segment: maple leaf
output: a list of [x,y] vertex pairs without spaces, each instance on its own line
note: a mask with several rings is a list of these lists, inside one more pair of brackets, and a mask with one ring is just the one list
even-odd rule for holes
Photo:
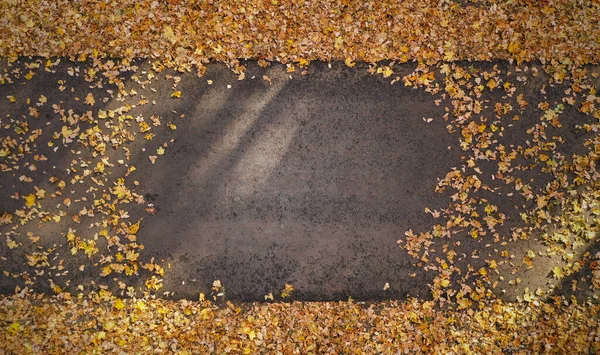
[[139,123],[140,130],[140,133],[143,133],[149,131],[151,128],[149,124],[143,121]]
[[140,227],[140,222],[138,221],[137,223],[133,224],[128,227],[128,233],[131,234],[135,235],[138,231]]
[[387,78],[394,74],[394,71],[388,66],[384,66],[386,67],[380,67],[377,69],[377,73],[382,74],[383,74],[384,77]]
[[31,207],[35,204],[36,200],[36,195],[34,194],[30,194],[23,197],[25,199],[27,208],[28,207]]
[[69,127],[65,126],[63,126],[61,130],[61,134],[66,138],[70,138],[74,133]]
[[113,305],[115,309],[120,310],[124,308],[125,306],[124,302],[120,299],[116,299]]
[[85,99],[85,103],[91,106],[95,105],[95,99],[92,93],[88,93]]
[[113,192],[112,193],[118,197],[116,198],[122,199],[130,195],[130,191],[123,185],[122,184],[118,184],[113,188]]
[[310,63],[310,61],[304,58],[300,58],[298,62],[298,65],[302,67],[305,67],[309,65]]
[[283,298],[287,298],[291,296],[294,291],[294,287],[290,284],[285,284],[285,286],[281,293],[281,297]]
[[7,236],[7,240],[6,245],[7,245],[9,249],[14,249],[18,247],[18,245],[14,240],[10,239],[11,238]]

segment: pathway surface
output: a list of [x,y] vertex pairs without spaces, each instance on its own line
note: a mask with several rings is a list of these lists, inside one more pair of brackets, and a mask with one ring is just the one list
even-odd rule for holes
[[[318,300],[403,298],[409,295],[427,297],[433,275],[412,264],[416,261],[396,244],[407,230],[428,230],[435,221],[424,209],[436,210],[448,206],[448,196],[435,192],[436,183],[451,169],[462,164],[456,138],[447,132],[443,106],[437,106],[429,93],[367,73],[366,68],[350,69],[341,64],[312,64],[307,75],[293,74],[293,80],[281,64],[265,69],[251,63],[242,82],[224,66],[212,64],[202,79],[192,74],[181,75],[176,90],[182,91],[179,100],[169,97],[173,80],[159,80],[144,88],[136,86],[137,95],[128,100],[135,103],[142,97],[153,103],[136,107],[134,115],[160,117],[162,130],[155,129],[156,136],[148,143],[140,138],[129,144],[130,159],[124,166],[116,165],[113,176],[126,175],[128,181],[139,181],[136,191],[146,200],[129,213],[131,222],[143,217],[138,236],[146,254],[165,264],[164,289],[181,296],[196,298],[199,292],[209,292],[214,280],[221,280],[228,299],[259,300],[269,293],[279,294],[286,283],[295,286],[297,299]],[[88,91],[96,93],[95,109],[113,109],[123,105],[105,92],[112,87],[92,88],[83,78],[86,65],[61,63],[53,74],[39,70],[27,85],[0,85],[0,99],[14,94],[18,102],[1,101],[2,123],[27,114],[26,99],[45,95],[49,103],[62,102],[64,108],[84,112],[89,109],[83,102]],[[40,143],[35,149],[52,159],[39,163],[31,184],[19,180],[24,170],[4,173],[0,185],[0,210],[15,212],[24,202],[10,197],[16,192],[47,184],[49,176],[75,174],[68,171],[74,152],[69,149]],[[45,245],[56,244],[56,255],[69,255],[64,234],[71,227],[85,232],[85,225],[68,222],[62,225],[34,224],[20,228],[19,234],[49,235]],[[72,285],[91,280],[101,284],[96,273],[74,269],[67,276],[54,270],[54,279],[72,279]],[[36,124],[47,132],[60,131],[62,123],[52,119],[52,108],[44,106]],[[3,245],[4,270],[17,270],[24,262]],[[19,281],[3,276],[2,290],[9,293]],[[484,247],[480,241],[465,245],[467,253]],[[149,159],[160,144],[166,149],[154,162]],[[91,182],[73,186],[73,191],[90,190]],[[176,122],[177,132],[166,130],[167,122]],[[498,202],[501,208],[512,205],[511,199]],[[127,166],[135,166],[137,170],[125,175]],[[56,90],[62,79],[67,91]],[[68,75],[68,68],[79,68],[75,75]],[[414,68],[407,66],[400,69],[407,74]]]

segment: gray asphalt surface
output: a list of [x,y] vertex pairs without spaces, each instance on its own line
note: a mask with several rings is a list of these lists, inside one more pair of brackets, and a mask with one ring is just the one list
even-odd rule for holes
[[[294,73],[292,80],[281,64],[265,69],[251,63],[242,82],[223,65],[211,65],[205,77],[183,74],[177,88],[183,93],[180,99],[168,98],[173,80],[159,80],[145,89],[136,86],[136,92],[157,104],[137,107],[132,114],[147,117],[159,115],[164,125],[170,121],[177,124],[177,133],[156,130],[157,136],[147,144],[141,138],[128,145],[135,170],[127,179],[140,181],[136,191],[145,196],[145,204],[134,208],[130,219],[144,218],[138,235],[146,254],[171,266],[165,270],[164,289],[180,297],[196,298],[199,292],[209,292],[213,280],[222,280],[228,299],[261,300],[268,293],[278,294],[287,282],[296,288],[295,299],[318,300],[403,298],[408,295],[427,297],[432,274],[412,265],[415,261],[396,245],[406,230],[427,231],[435,221],[423,210],[447,207],[448,196],[434,192],[438,179],[461,162],[456,137],[447,132],[443,107],[434,106],[431,94],[366,73],[366,66],[352,70],[337,62],[331,69],[324,63],[312,64],[305,76]],[[88,108],[82,102],[87,92],[95,92],[97,103],[94,109],[122,106],[105,93],[108,87],[91,89],[81,77],[65,75],[66,63],[55,74],[40,72],[26,85],[15,84],[0,86],[0,98],[15,94],[18,104],[2,103],[3,120],[26,113],[25,97],[48,96],[48,102],[64,102],[63,107],[85,112]],[[51,174],[64,174],[72,158],[68,151],[40,145],[36,147],[53,161],[39,164],[33,184],[42,186]],[[13,211],[23,205],[9,196],[32,187],[19,181],[20,172],[4,173],[0,195],[0,210]],[[47,236],[46,245],[56,244],[56,255],[69,254],[62,235],[73,223],[44,227],[24,226],[17,233],[22,236],[28,231]],[[54,279],[71,279],[72,285],[91,281],[102,283],[95,272],[72,270],[68,276],[55,274]],[[22,256],[3,247],[4,269],[16,270]],[[61,123],[52,122],[50,108],[41,109],[48,122],[37,122],[40,127],[55,125],[59,132]],[[148,157],[164,142],[169,145],[153,165]],[[9,293],[19,281],[13,278],[2,278],[2,290]],[[466,241],[466,252],[482,248],[483,242]],[[55,90],[61,77],[74,92]],[[410,73],[414,67],[407,65],[396,71],[401,75]],[[150,204],[158,211],[154,216],[143,211]],[[500,201],[500,206],[511,207],[514,201]],[[124,173],[126,167],[116,167],[115,174]],[[423,118],[435,118],[429,124]]]
[[[458,159],[458,152],[447,149],[452,142],[442,123],[426,124],[422,118],[439,116],[443,108],[432,106],[426,92],[408,89],[399,84],[394,86],[361,70],[329,69],[323,65],[311,74],[290,80],[281,67],[266,71],[273,84],[264,81],[260,72],[247,74],[247,81],[231,81],[232,76],[225,68],[207,73],[206,80],[213,80],[213,87],[196,87],[197,80],[180,83],[184,101],[178,104],[187,117],[165,157],[152,166],[148,159],[141,159],[137,170],[143,174],[152,171],[151,177],[143,184],[144,192],[153,196],[161,218],[147,218],[142,229],[147,250],[172,261],[174,276],[164,284],[183,293],[196,294],[198,284],[205,287],[218,278],[225,284],[227,297],[259,299],[271,292],[277,294],[287,282],[296,288],[298,297],[315,300],[356,298],[365,299],[426,295],[425,275],[412,266],[413,259],[402,253],[396,242],[409,228],[426,228],[433,220],[423,213],[425,207],[439,205],[434,188],[437,181]],[[383,291],[385,283],[390,283],[390,290]],[[421,277],[408,277],[416,271]]]

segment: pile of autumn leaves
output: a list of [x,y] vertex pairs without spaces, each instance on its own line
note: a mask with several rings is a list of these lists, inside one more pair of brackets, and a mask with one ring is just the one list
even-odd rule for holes
[[[184,71],[195,69],[202,75],[206,62],[223,61],[241,76],[244,68],[239,59],[282,62],[291,71],[305,67],[313,60],[344,60],[348,66],[354,66],[355,62],[389,60],[401,63],[415,60],[429,65],[441,61],[499,59],[521,61],[538,60],[557,68],[558,80],[563,80],[568,67],[600,62],[600,5],[567,1],[523,3],[503,2],[496,4],[473,2],[475,6],[465,6],[453,1],[412,1],[398,2],[376,1],[218,1],[214,2],[162,1],[58,1],[48,2],[7,0],[0,3],[0,9],[6,16],[0,20],[0,55],[13,60],[22,56],[69,57],[81,60],[117,57],[121,68],[126,68],[133,57],[153,58],[172,68]],[[153,299],[118,299],[106,291],[76,296],[63,294],[50,298],[23,293],[0,299],[0,344],[7,353],[58,353],[86,351],[144,353],[158,350],[177,353],[394,353],[400,351],[438,353],[475,353],[508,351],[513,353],[572,352],[593,352],[600,348],[598,304],[567,302],[558,297],[548,303],[528,302],[507,305],[498,300],[475,302],[467,307],[440,309],[429,302],[414,300],[368,305],[351,302],[331,303],[280,303],[241,305]],[[394,76],[393,64],[379,71],[386,77]],[[429,81],[415,73],[414,82]]]
[[0,10],[4,17],[0,21],[0,55],[11,58],[23,56],[66,57],[159,58],[170,66],[184,70],[196,67],[203,73],[203,65],[211,60],[224,61],[241,73],[244,69],[239,59],[259,59],[303,67],[313,60],[345,60],[350,66],[356,61],[373,62],[387,60],[403,63],[414,60],[430,64],[440,61],[468,60],[473,61],[506,60],[550,62],[581,65],[600,61],[600,4],[592,1],[495,1],[413,0],[409,1],[289,0],[194,1],[176,0],[70,1],[7,0],[0,3]]
[[433,303],[414,300],[376,304],[358,304],[351,301],[346,302],[316,303],[306,302],[236,305],[229,302],[218,307],[209,302],[169,301],[158,299],[118,299],[105,291],[62,302],[49,302],[34,296],[18,295],[0,300],[0,311],[3,330],[0,334],[0,343],[5,352],[17,354],[112,353],[137,354],[150,353],[199,354],[378,354],[413,353],[447,354],[508,353],[516,354],[549,353],[593,353],[600,348],[600,338],[597,333],[600,306],[596,304],[563,304],[560,300],[537,307],[521,304],[507,304],[498,300],[480,304],[477,308],[458,311],[450,309],[440,310]]

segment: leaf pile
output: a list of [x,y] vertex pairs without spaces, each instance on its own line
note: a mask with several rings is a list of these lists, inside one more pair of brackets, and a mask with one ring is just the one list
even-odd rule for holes
[[432,303],[412,299],[402,303],[358,304],[353,302],[325,303],[258,303],[239,305],[228,303],[220,308],[210,302],[172,301],[157,299],[139,299],[121,300],[104,291],[68,301],[57,301],[51,298],[22,297],[16,296],[0,300],[1,319],[0,342],[6,352],[18,354],[106,353],[243,354],[338,354],[342,353],[363,354],[419,353],[454,354],[495,353],[529,354],[534,353],[595,353],[600,350],[600,335],[597,328],[600,306],[591,304],[566,306],[560,303],[548,303],[539,308],[523,304],[509,304],[498,301],[483,305],[478,310],[437,310]]
[[241,71],[239,59],[248,58],[282,62],[291,66],[304,66],[313,60],[345,60],[350,66],[356,61],[374,62],[384,60],[403,62],[414,60],[431,64],[439,61],[515,59],[519,62],[537,60],[567,64],[597,63],[600,59],[600,4],[593,1],[435,1],[425,0],[403,1],[293,0],[195,1],[173,0],[166,1],[136,0],[114,1],[68,1],[7,0],[0,3],[0,10],[4,15],[0,23],[0,55],[10,57],[31,56],[84,58],[88,57],[159,58],[168,65],[188,69],[196,65],[202,73],[204,63],[210,60],[223,61]]
[[[600,176],[597,167],[600,156],[600,98],[597,93],[599,70],[581,65],[600,62],[600,6],[597,2],[549,1],[522,2],[510,1],[279,1],[54,1],[8,0],[0,2],[0,55],[10,59],[0,76],[0,84],[28,88],[42,71],[62,73],[56,89],[65,97],[49,103],[47,96],[31,97],[17,89],[2,99],[19,113],[0,117],[0,168],[5,186],[16,187],[0,210],[1,266],[25,263],[19,272],[3,270],[2,280],[19,280],[15,295],[0,299],[0,343],[6,352],[21,353],[107,352],[242,353],[466,353],[499,352],[522,353],[592,353],[600,351],[598,305],[558,296],[565,289],[597,299],[600,288],[600,253],[591,252],[600,232]],[[415,265],[434,273],[431,302],[415,300],[368,305],[353,303],[274,303],[238,305],[136,298],[136,290],[159,291],[166,267],[145,253],[137,235],[143,222],[135,207],[140,205],[148,218],[158,212],[150,201],[138,193],[131,156],[145,151],[144,163],[155,164],[173,141],[153,142],[159,130],[175,136],[178,122],[142,112],[152,101],[135,90],[152,84],[166,68],[203,73],[210,61],[225,62],[243,79],[245,67],[240,60],[252,58],[265,67],[270,60],[286,64],[288,72],[303,71],[313,60],[343,60],[351,68],[360,60],[372,63],[369,72],[397,84],[431,92],[434,104],[443,106],[447,114],[424,121],[443,120],[461,152],[461,164],[441,177],[436,189],[449,199],[444,210],[427,210],[436,221],[429,231],[409,231],[397,243],[415,259]],[[525,280],[528,270],[552,263],[552,276],[540,284]],[[165,74],[173,83],[172,92],[157,95],[175,101],[187,94],[178,88],[180,76]],[[420,62],[413,74],[398,76],[393,66],[410,61]],[[488,69],[460,61],[507,60],[517,66],[498,64]],[[26,291],[42,281],[55,296],[35,296]],[[89,272],[99,281],[85,286],[72,277],[76,272]],[[513,286],[518,303],[505,303],[497,299]],[[151,69],[139,71],[135,58],[152,58]],[[76,92],[76,80],[84,80],[90,91]],[[25,64],[10,64],[23,56],[37,56]],[[287,284],[280,297],[289,298],[295,289]],[[52,147],[56,156],[42,155],[40,147]],[[130,298],[124,301],[107,292],[108,288]],[[55,57],[69,57],[87,64],[77,65]],[[515,209],[503,210],[500,201],[510,201]],[[580,146],[577,152],[570,151],[569,144]],[[224,287],[215,281],[215,292]]]

